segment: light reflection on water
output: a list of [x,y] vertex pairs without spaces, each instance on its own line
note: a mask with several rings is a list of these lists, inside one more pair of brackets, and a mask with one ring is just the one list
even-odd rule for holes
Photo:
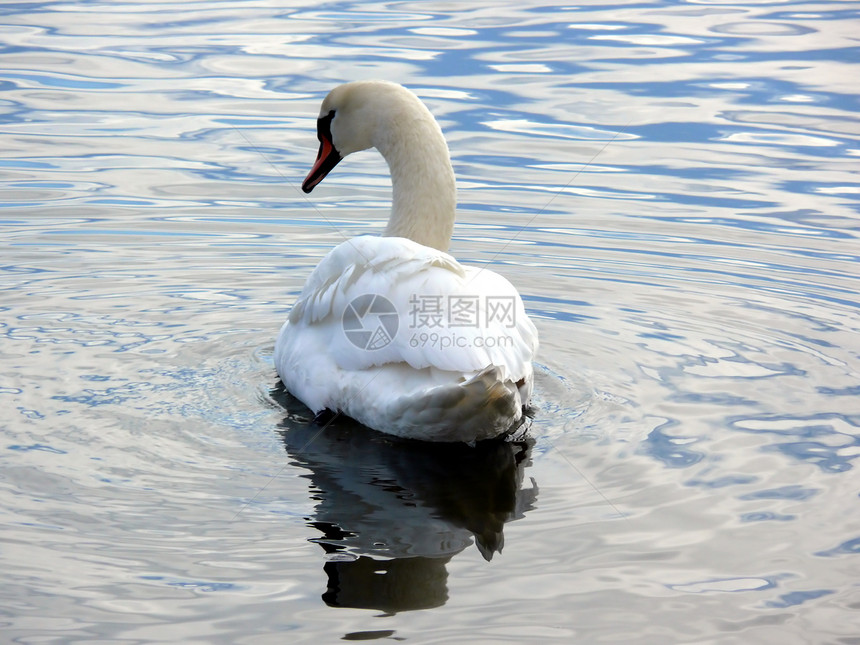
[[[860,452],[858,329],[856,20],[860,7],[848,4],[725,1],[604,6],[392,3],[276,7],[264,2],[80,3],[2,8],[0,71],[0,328],[2,427],[3,599],[7,639],[258,642],[288,635],[297,642],[393,637],[421,641],[848,642],[857,635],[857,457]],[[517,285],[542,334],[535,416],[527,443],[488,445],[475,454],[422,450],[347,426],[319,438],[301,408],[280,406],[270,357],[274,335],[312,266],[344,237],[381,231],[388,204],[387,168],[372,153],[351,158],[306,201],[297,187],[316,151],[314,121],[322,94],[341,81],[371,77],[395,79],[418,91],[443,124],[458,176],[460,213],[451,251],[466,263],[491,262]]]

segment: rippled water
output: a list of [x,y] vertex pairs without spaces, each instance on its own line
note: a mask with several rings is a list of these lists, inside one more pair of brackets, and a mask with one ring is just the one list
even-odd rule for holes
[[[0,5],[0,333],[2,575],[0,629],[8,642],[306,642],[390,638],[415,642],[858,643],[860,608],[858,218],[858,2],[694,1],[602,4],[455,3],[81,2]],[[459,182],[460,211],[451,252],[466,263],[490,262],[519,288],[542,336],[535,416],[528,438],[469,449],[406,445],[343,422],[318,437],[306,409],[279,390],[271,359],[274,336],[309,272],[327,250],[347,236],[380,231],[388,209],[388,170],[374,153],[349,158],[307,201],[297,188],[316,152],[314,121],[322,95],[337,83],[367,76],[402,81],[426,100],[447,133]]]

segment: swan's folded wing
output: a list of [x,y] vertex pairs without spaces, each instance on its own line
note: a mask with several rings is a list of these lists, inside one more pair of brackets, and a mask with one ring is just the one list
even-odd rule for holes
[[406,363],[417,369],[430,367],[447,371],[474,372],[490,365],[504,366],[508,373],[506,377],[516,381],[524,375],[537,347],[537,334],[514,287],[503,277],[488,270],[461,267],[450,255],[404,239],[363,236],[341,244],[324,258],[310,277],[289,318],[294,330],[324,338],[338,365],[343,369],[354,370],[392,363]]

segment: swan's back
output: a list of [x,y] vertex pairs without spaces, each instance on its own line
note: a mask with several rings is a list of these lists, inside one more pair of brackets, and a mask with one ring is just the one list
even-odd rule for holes
[[[275,361],[286,388],[316,412],[326,409],[339,410],[372,427],[403,436],[426,439],[467,441],[496,436],[518,422],[531,390],[531,360],[537,345],[536,329],[526,315],[520,297],[506,279],[491,271],[463,267],[449,255],[402,238],[359,237],[343,243],[329,253],[312,273],[277,341]],[[372,344],[375,331],[382,330],[383,338]]]

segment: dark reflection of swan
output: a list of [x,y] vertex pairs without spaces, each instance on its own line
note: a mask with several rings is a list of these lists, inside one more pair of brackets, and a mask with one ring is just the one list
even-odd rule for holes
[[308,470],[312,498],[318,503],[308,523],[323,534],[313,539],[330,555],[324,567],[329,586],[323,598],[328,605],[377,609],[392,612],[440,606],[447,600],[447,561],[474,542],[486,560],[503,549],[503,523],[520,517],[533,507],[538,492],[534,481],[522,489],[524,471],[529,462],[532,440],[507,441],[499,440],[481,441],[473,447],[463,444],[437,444],[404,440],[375,432],[343,416],[324,430],[314,422],[311,412],[279,386],[271,393],[288,412],[279,430],[293,463]]

